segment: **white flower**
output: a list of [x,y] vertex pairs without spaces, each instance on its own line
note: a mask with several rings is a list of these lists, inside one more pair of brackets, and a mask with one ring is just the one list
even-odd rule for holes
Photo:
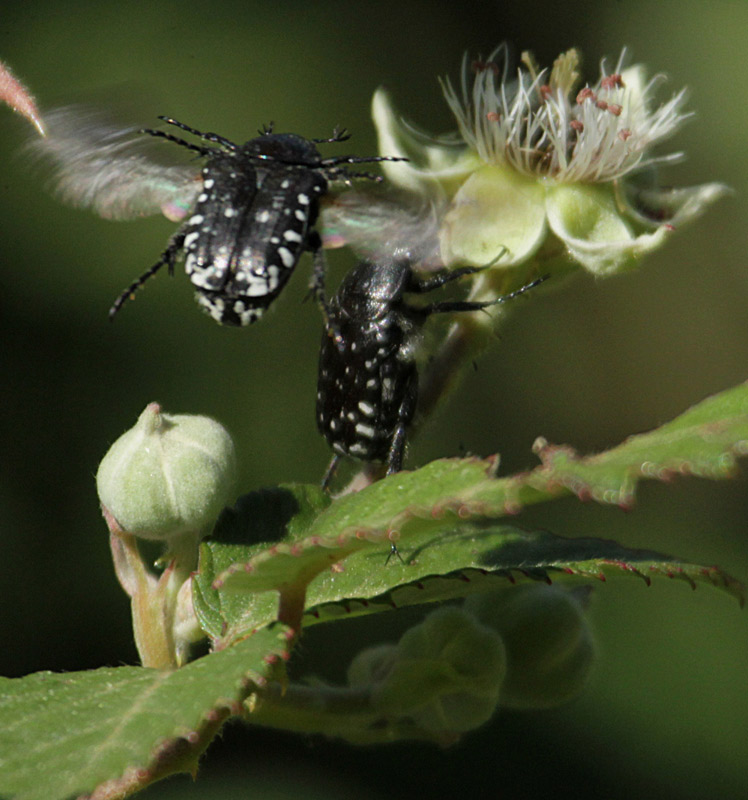
[[652,97],[663,76],[647,81],[641,65],[623,69],[625,50],[611,73],[603,61],[598,82],[579,88],[578,55],[574,49],[558,57],[551,71],[537,68],[530,54],[523,54],[521,67],[511,74],[505,45],[500,46],[484,62],[464,59],[459,93],[447,79],[441,85],[457,121],[461,140],[431,140],[397,117],[387,94],[380,88],[373,98],[373,114],[383,154],[410,157],[410,162],[384,162],[384,168],[390,180],[404,189],[448,198],[439,236],[443,264],[514,266],[537,256],[542,246],[545,259],[563,247],[566,257],[599,275],[629,269],[641,255],[659,246],[674,227],[701,212],[706,205],[727,192],[722,184],[709,184],[688,189],[664,190],[643,183],[658,165],[679,159],[683,154],[653,155],[652,148],[668,139],[690,115],[683,112],[684,89],[656,108]]
[[680,152],[657,158],[646,155],[650,148],[672,135],[688,115],[681,112],[686,90],[679,92],[656,110],[650,111],[652,94],[663,78],[659,75],[645,84],[643,69],[639,66],[623,70],[624,50],[613,73],[608,73],[603,60],[598,83],[579,89],[578,54],[574,49],[558,57],[549,75],[546,69],[537,71],[529,55],[524,55],[525,67],[517,70],[516,80],[505,80],[508,74],[506,46],[501,46],[490,55],[488,62],[463,62],[461,99],[448,79],[443,82],[445,97],[457,120],[462,138],[486,163],[499,165],[508,164],[526,175],[546,176],[560,182],[601,182],[613,180],[645,165],[681,158]]

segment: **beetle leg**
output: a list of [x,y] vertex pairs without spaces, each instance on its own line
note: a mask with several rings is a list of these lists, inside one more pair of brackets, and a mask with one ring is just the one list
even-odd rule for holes
[[233,150],[237,150],[237,145],[224,137],[212,132],[203,132],[191,127],[172,118],[163,115],[158,118],[181,129],[205,140],[214,142],[220,144],[228,149]]
[[395,429],[388,454],[386,475],[391,475],[399,472],[402,468],[406,434],[406,424],[401,420]]
[[466,275],[474,274],[484,269],[483,267],[462,267],[451,271],[441,272],[434,276],[429,278],[418,278],[411,274],[407,287],[407,292],[420,293],[426,293],[434,290],[450,282],[458,279]]
[[383,182],[383,177],[379,175],[367,172],[350,172],[344,168],[333,167],[325,169],[324,175],[328,181],[340,181],[349,186],[352,184],[353,179],[364,179],[373,181],[379,183]]
[[109,317],[111,321],[127,300],[132,298],[135,291],[160,270],[162,266],[167,265],[169,274],[173,274],[174,266],[178,252],[182,249],[186,233],[178,232],[170,241],[168,245],[157,262],[128,286],[116,299],[109,311]]
[[344,128],[340,128],[336,127],[333,131],[333,137],[321,139],[312,139],[311,141],[316,144],[335,143],[345,141],[351,138],[351,134]]
[[202,156],[206,156],[213,152],[217,152],[215,150],[188,142],[167,132],[155,129],[141,129],[139,133],[147,134],[158,138],[162,138],[196,152]]
[[410,308],[420,314],[427,316],[435,313],[439,313],[483,310],[494,305],[501,304],[507,301],[515,298],[523,294],[546,280],[549,276],[545,275],[525,285],[514,291],[488,301],[450,301],[438,302],[415,309]]
[[[386,475],[391,475],[400,471],[402,467],[407,427],[406,422],[402,418],[407,401],[403,402],[400,411],[401,420],[398,424],[393,435],[387,460],[387,468]],[[405,563],[394,541],[390,541],[390,551],[385,562],[385,567],[389,562],[394,555],[399,559],[401,563]]]
[[332,319],[330,308],[325,295],[325,282],[327,266],[322,247],[321,239],[316,231],[310,231],[307,246],[311,250],[313,258],[313,269],[310,290],[321,309],[326,330],[335,343],[339,351],[343,352],[343,343],[342,336],[337,325]]
[[320,486],[324,491],[328,492],[330,484],[335,476],[340,459],[339,455],[335,454],[327,468]]
[[386,463],[387,464],[386,475],[391,475],[399,472],[402,468],[406,438],[407,428],[413,416],[418,394],[418,384],[417,373],[414,372],[408,382],[402,400],[398,409],[398,421],[393,432]]
[[334,168],[343,164],[372,163],[377,163],[387,161],[409,161],[410,159],[403,157],[377,156],[364,157],[349,155],[343,156],[334,156],[329,158],[321,159],[319,163],[319,167],[326,168],[330,167]]

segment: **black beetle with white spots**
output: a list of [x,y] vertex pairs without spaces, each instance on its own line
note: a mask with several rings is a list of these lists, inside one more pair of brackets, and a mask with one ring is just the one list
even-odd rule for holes
[[331,481],[340,455],[367,462],[384,462],[388,476],[402,469],[407,431],[415,415],[418,397],[418,374],[415,355],[419,330],[430,316],[437,313],[478,311],[509,300],[540,284],[545,278],[538,279],[509,294],[487,301],[444,301],[418,306],[406,302],[405,293],[426,293],[482,268],[466,267],[422,278],[416,277],[408,259],[386,258],[375,262],[363,261],[347,275],[330,304],[331,322],[340,334],[338,342],[323,334],[319,360],[317,403],[317,426],[335,453],[324,483]]
[[258,320],[282,290],[304,251],[309,249],[314,259],[312,288],[327,317],[324,293],[325,265],[320,236],[314,228],[319,212],[319,200],[328,192],[329,182],[360,177],[379,179],[365,173],[351,173],[341,165],[392,160],[385,157],[345,156],[322,158],[316,144],[342,142],[350,137],[343,131],[336,131],[331,138],[309,140],[295,134],[274,134],[271,127],[243,145],[238,145],[216,134],[201,132],[169,118],[162,119],[204,140],[217,143],[219,147],[192,144],[162,131],[147,129],[144,133],[163,138],[197,152],[208,160],[201,173],[202,186],[189,219],[172,238],[158,262],[135,281],[117,299],[109,314],[113,316],[136,289],[166,264],[171,273],[180,250],[184,252],[186,272],[197,289],[196,300],[219,324],[243,326]]
[[[427,293],[478,269],[469,267],[418,278],[415,269],[430,269],[438,247],[435,209],[401,198],[356,193],[345,202],[333,204],[332,225],[345,242],[371,256],[352,270],[328,305],[324,292],[326,266],[316,225],[322,200],[333,182],[361,178],[381,180],[377,175],[349,171],[345,165],[405,159],[382,156],[362,157],[348,155],[323,158],[316,146],[348,140],[346,132],[336,130],[329,139],[307,139],[295,134],[275,134],[270,127],[241,146],[213,132],[202,132],[166,116],[160,119],[200,139],[196,144],[162,130],[117,129],[87,110],[69,106],[44,116],[48,134],[34,145],[42,155],[54,161],[59,193],[70,203],[91,208],[106,218],[127,219],[158,213],[183,222],[156,263],[122,292],[109,311],[113,317],[138,288],[165,266],[171,274],[181,255],[201,307],[220,324],[245,327],[260,318],[284,287],[305,250],[313,256],[312,289],[322,309],[326,324],[319,355],[317,426],[336,454],[326,478],[327,484],[341,455],[362,461],[385,463],[387,475],[401,470],[408,431],[418,402],[418,375],[415,357],[419,331],[430,315],[442,312],[476,311],[507,300],[540,283],[540,279],[508,295],[484,302],[446,301],[416,307],[405,300],[406,293]],[[204,159],[201,170],[185,164],[166,166],[144,151],[145,138],[138,133],[175,143]]]
[[[161,130],[115,128],[89,110],[70,106],[45,115],[48,134],[33,145],[41,156],[54,161],[59,195],[73,204],[92,208],[106,218],[129,219],[159,212],[174,220],[186,219],[156,263],[133,282],[119,295],[109,312],[112,318],[139,287],[166,265],[171,275],[179,257],[183,255],[186,271],[195,287],[198,304],[214,319],[223,325],[244,326],[258,320],[284,287],[305,250],[313,254],[312,290],[326,316],[324,285],[326,268],[320,236],[315,228],[321,200],[328,192],[330,183],[360,178],[381,181],[379,176],[347,170],[345,165],[403,159],[376,156],[364,157],[348,155],[323,158],[316,145],[346,141],[350,136],[337,128],[329,139],[307,139],[292,133],[273,133],[272,125],[244,144],[237,144],[215,133],[202,132],[166,116],[160,119],[202,140],[196,144]],[[143,138],[136,133],[151,135],[186,148],[205,160],[201,171],[190,165],[165,165],[145,152]]]

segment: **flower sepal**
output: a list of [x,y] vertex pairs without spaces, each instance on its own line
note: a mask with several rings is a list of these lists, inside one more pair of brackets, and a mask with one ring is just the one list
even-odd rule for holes
[[408,161],[382,161],[382,168],[387,178],[394,186],[417,194],[450,197],[468,176],[481,165],[480,158],[463,141],[456,137],[436,138],[419,130],[407,121],[395,110],[390,93],[381,86],[375,91],[372,101],[372,117],[377,130],[380,153],[408,159]]

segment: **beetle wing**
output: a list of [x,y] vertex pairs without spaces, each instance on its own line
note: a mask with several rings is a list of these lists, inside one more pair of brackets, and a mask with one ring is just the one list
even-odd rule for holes
[[193,284],[201,289],[209,291],[226,293],[234,278],[233,273],[243,254],[252,251],[252,227],[254,216],[254,202],[257,196],[257,176],[253,165],[247,161],[240,161],[230,154],[221,154],[211,158],[202,171],[203,189],[197,198],[193,214],[184,226],[185,239],[184,243],[186,270]]
[[274,164],[269,168],[259,159],[229,153],[212,156],[203,171],[203,190],[197,199],[193,214],[186,224],[184,246],[186,254],[185,266],[192,283],[198,287],[198,301],[220,324],[245,325],[257,320],[282,290],[309,241],[309,231],[318,216],[318,196],[327,188],[326,179],[310,169]]
[[266,307],[282,289],[308,245],[309,233],[317,218],[319,198],[327,189],[327,182],[320,174],[306,168],[288,167],[281,169],[275,168],[270,170],[258,169],[257,191],[244,219],[240,239],[243,246],[234,253],[230,282],[224,290],[231,295],[256,298],[257,304]]
[[373,190],[352,189],[332,197],[326,198],[322,205],[320,228],[324,246],[328,248],[337,248],[348,245],[361,257],[376,261],[386,258],[404,258],[419,263],[421,270],[442,266],[439,250],[438,230],[443,212],[442,204],[434,200],[429,201],[409,198]]
[[43,117],[48,135],[30,142],[29,148],[41,158],[54,164],[54,180],[58,194],[64,201],[76,206],[90,208],[104,218],[123,220],[161,213],[175,221],[186,216],[200,189],[199,172],[194,166],[160,164],[146,153],[152,147],[146,138],[138,135],[138,129],[117,127],[89,109],[73,106],[54,110]]

